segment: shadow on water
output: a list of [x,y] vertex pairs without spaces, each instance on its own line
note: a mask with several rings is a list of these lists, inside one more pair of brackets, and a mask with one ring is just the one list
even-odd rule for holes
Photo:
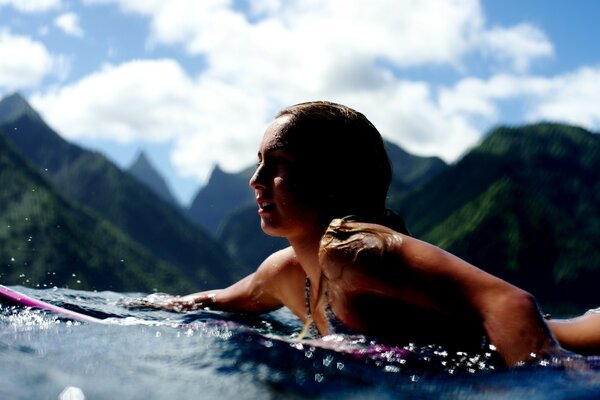
[[22,399],[41,398],[55,399],[68,387],[78,388],[90,399],[112,399],[215,398],[221,399],[308,398],[390,399],[395,398],[446,399],[600,399],[600,357],[584,357],[586,368],[574,367],[557,362],[506,369],[497,367],[492,355],[450,352],[437,346],[388,347],[359,336],[335,336],[297,341],[292,338],[301,328],[299,321],[289,312],[282,310],[259,317],[249,317],[209,311],[181,314],[152,310],[132,310],[121,307],[123,299],[137,297],[144,294],[96,293],[65,289],[41,290],[17,288],[25,293],[45,301],[102,318],[109,318],[110,324],[81,323],[59,318],[40,310],[31,310],[4,304],[0,310],[0,363],[4,372],[0,375],[0,398]]

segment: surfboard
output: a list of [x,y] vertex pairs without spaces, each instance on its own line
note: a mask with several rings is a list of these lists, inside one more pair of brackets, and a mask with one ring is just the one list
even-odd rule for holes
[[64,317],[78,321],[92,323],[106,323],[104,320],[58,306],[36,299],[2,285],[0,285],[0,301],[5,302],[25,307],[41,309],[46,310]]

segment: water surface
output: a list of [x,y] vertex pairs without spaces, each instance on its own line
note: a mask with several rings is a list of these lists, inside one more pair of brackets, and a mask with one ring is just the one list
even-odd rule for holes
[[81,323],[59,318],[46,312],[2,305],[0,311],[0,399],[57,399],[66,388],[76,388],[88,399],[171,399],[177,398],[234,399],[308,398],[389,399],[403,398],[440,399],[600,399],[600,357],[587,357],[576,364],[585,363],[586,368],[564,366],[563,362],[550,362],[507,369],[496,367],[489,353],[473,354],[450,352],[435,346],[387,347],[362,337],[333,336],[322,339],[292,340],[293,335],[301,330],[300,322],[286,310],[251,318],[209,311],[181,314],[151,310],[133,310],[122,307],[122,301],[145,295],[53,289],[39,290],[15,287],[19,291],[56,305],[70,305],[102,318],[108,317],[108,324]]

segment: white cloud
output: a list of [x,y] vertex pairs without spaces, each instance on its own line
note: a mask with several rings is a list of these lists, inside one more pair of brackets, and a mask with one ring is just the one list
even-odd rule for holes
[[600,88],[600,66],[596,67],[585,67],[571,73],[559,76],[552,80],[537,82],[538,93],[536,93],[538,97],[528,116],[531,121],[540,119],[566,122],[583,126],[591,130],[599,130],[600,126]]
[[255,148],[265,124],[264,101],[232,86],[209,80],[189,78],[174,60],[139,60],[117,65],[106,65],[102,70],[75,83],[46,93],[32,96],[30,100],[33,106],[41,112],[47,122],[67,138],[74,139],[82,137],[111,140],[127,143],[137,140],[156,142],[172,142],[174,146],[173,161],[183,174],[205,180],[214,163],[218,160],[227,168],[235,170],[243,168],[254,158]]
[[21,12],[28,13],[33,13],[44,12],[49,10],[56,9],[60,8],[62,4],[62,0],[0,0],[0,6],[11,6],[17,10]]
[[[553,46],[542,30],[532,25],[523,23],[516,26],[487,28],[479,0],[421,0],[373,1],[368,3],[331,0],[245,1],[249,15],[233,7],[230,1],[199,2],[192,0],[173,0],[168,2],[135,0],[113,1],[124,10],[147,16],[151,19],[152,41],[169,45],[178,44],[184,46],[190,54],[207,54],[213,68],[224,68],[234,74],[240,70],[229,62],[235,55],[250,61],[268,56],[271,61],[276,58],[302,68],[315,62],[315,56],[325,56],[325,61],[349,54],[357,58],[384,59],[401,68],[432,64],[460,66],[463,57],[470,53],[481,53],[508,64],[523,73],[534,60],[553,55]],[[111,0],[87,0],[92,3],[110,3]],[[312,72],[325,72],[313,67]]]
[[62,30],[65,34],[77,37],[83,37],[84,33],[83,29],[79,26],[79,20],[77,14],[71,12],[62,14],[55,18],[54,22],[55,26]]
[[[200,1],[188,0],[85,0],[87,4],[114,3],[124,11],[148,17],[150,26],[149,44],[165,46],[180,46],[193,56],[202,56],[205,63],[197,76],[189,76],[174,60],[142,60],[109,66],[72,84],[32,97],[34,104],[60,132],[71,138],[94,136],[120,141],[146,140],[171,142],[173,147],[172,161],[182,173],[204,180],[215,161],[231,171],[252,163],[263,128],[280,107],[301,101],[327,99],[347,104],[365,113],[386,136],[414,153],[440,155],[450,162],[479,139],[481,121],[494,123],[500,116],[498,101],[520,95],[533,96],[551,83],[533,79],[524,85],[528,68],[535,60],[553,55],[553,46],[540,28],[525,24],[509,27],[488,28],[479,2],[475,0],[432,1],[414,0],[355,2],[344,0],[240,1],[246,14],[227,0]],[[465,79],[450,87],[436,88],[424,82],[413,82],[399,78],[406,69],[435,66],[468,72],[467,56],[483,55],[491,72],[510,66],[511,72],[487,80]],[[543,109],[530,111],[541,115]],[[510,75],[516,70],[522,77]]]
[[45,76],[52,71],[52,68],[57,65],[58,61],[51,55],[42,43],[35,41],[28,37],[19,35],[13,35],[9,31],[0,29],[0,65],[0,86],[12,90],[27,87],[32,87],[38,85]]
[[516,26],[508,28],[495,28],[483,33],[481,43],[483,51],[489,56],[504,61],[508,61],[516,71],[523,72],[527,70],[529,66],[535,59],[549,57],[554,55],[554,50],[553,46],[544,33],[539,28],[526,24],[520,24]]
[[563,122],[581,126],[596,132],[600,127],[600,108],[596,106],[600,103],[600,66],[595,67],[583,67],[573,72],[552,77],[529,76],[501,74],[494,76],[487,80],[471,78],[466,78],[450,88],[445,88],[440,91],[439,99],[440,109],[451,115],[459,115],[471,119],[483,118],[489,124],[502,123],[504,119],[501,114],[500,102],[508,100],[514,103],[519,103],[523,110],[523,122],[536,122],[541,120]]

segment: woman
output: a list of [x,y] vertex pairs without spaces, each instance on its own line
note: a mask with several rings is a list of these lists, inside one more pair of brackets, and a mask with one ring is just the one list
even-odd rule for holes
[[[175,298],[160,306],[173,310],[192,310],[204,307],[231,312],[262,313],[286,306],[308,326],[314,325],[321,335],[351,331],[395,343],[420,342],[471,348],[481,346],[482,337],[495,347],[508,366],[538,356],[553,356],[564,352],[541,315],[534,298],[528,293],[436,247],[411,237],[401,219],[385,210],[385,201],[391,178],[391,167],[379,132],[362,114],[342,105],[326,102],[313,102],[299,104],[282,110],[265,132],[258,153],[258,166],[249,184],[255,192],[263,232],[287,238],[291,246],[268,257],[254,273],[225,289],[208,291]],[[555,321],[550,325],[560,333],[560,339],[577,351],[580,347],[591,348],[589,343],[568,342],[570,321]]]

